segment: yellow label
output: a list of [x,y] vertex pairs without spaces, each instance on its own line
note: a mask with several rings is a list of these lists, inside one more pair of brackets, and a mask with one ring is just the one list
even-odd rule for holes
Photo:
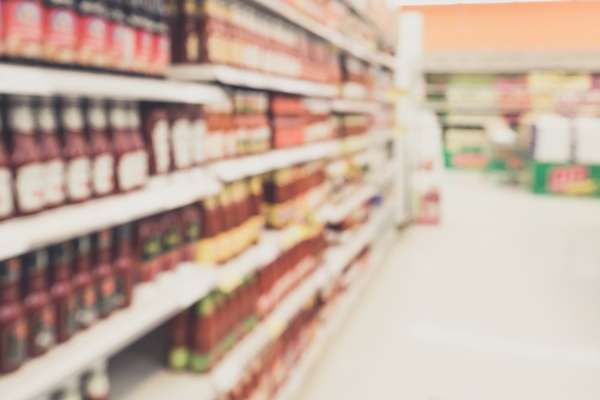
[[275,339],[279,337],[285,330],[287,325],[285,321],[281,319],[276,316],[273,316],[266,321],[266,327],[269,334],[271,338]]
[[196,261],[199,263],[208,263],[212,264],[217,262],[217,255],[215,249],[215,238],[205,238],[198,241],[196,256]]
[[238,271],[230,268],[225,270],[220,273],[219,278],[219,283],[218,285],[220,290],[224,293],[230,293],[238,287],[243,283],[243,278],[242,274]]

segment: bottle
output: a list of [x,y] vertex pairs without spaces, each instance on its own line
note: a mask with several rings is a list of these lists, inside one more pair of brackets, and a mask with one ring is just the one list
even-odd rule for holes
[[15,199],[17,214],[22,215],[32,214],[41,210],[45,207],[44,188],[44,174],[41,153],[34,133],[35,127],[31,99],[25,96],[9,96],[7,102],[7,127],[10,140],[10,157],[15,183]]
[[193,164],[197,165],[201,165],[206,162],[207,132],[207,127],[201,107],[197,105],[192,105],[189,109],[189,113],[192,127],[191,130],[191,137],[190,141],[191,143]]
[[39,100],[36,116],[36,123],[39,134],[39,141],[42,157],[44,173],[44,197],[46,206],[50,208],[57,207],[65,203],[66,199],[65,170],[65,165],[62,146],[56,132],[57,128],[55,111],[51,97],[44,97]]
[[193,154],[191,139],[191,131],[192,129],[189,117],[184,107],[174,105],[169,108],[169,117],[171,129],[172,149],[173,164],[176,170],[182,170],[190,168],[192,166]]
[[79,329],[86,329],[98,320],[98,308],[95,281],[92,271],[92,248],[91,237],[87,235],[76,239],[75,243],[76,251],[76,259],[72,281],[74,291],[77,303],[77,312],[76,317]]
[[115,274],[112,263],[112,229],[106,229],[96,233],[94,238],[95,264],[93,271],[96,287],[96,293],[98,301],[98,311],[100,318],[106,318],[113,310],[115,290],[116,290]]
[[104,1],[100,0],[77,0],[77,9],[79,16],[79,28],[77,37],[76,54],[76,60],[78,65],[101,69],[105,68],[107,60],[108,26],[108,22],[106,16],[107,12]]
[[159,219],[158,223],[162,238],[162,269],[165,271],[172,271],[182,259],[182,238],[180,214],[176,211],[171,211],[163,214]]
[[66,165],[66,190],[68,202],[77,203],[90,199],[92,193],[91,186],[91,164],[88,146],[84,133],[83,117],[83,113],[78,99],[73,97],[60,98],[59,105],[59,128],[64,146],[63,153]]
[[[13,188],[13,173],[11,169],[10,157],[5,146],[5,142],[3,132],[0,132],[0,221],[10,218],[15,214],[15,210]],[[1,119],[0,121],[0,127],[2,126]]]
[[170,65],[171,55],[171,41],[169,32],[169,28],[167,20],[168,16],[168,11],[164,0],[150,0],[152,28],[152,39],[149,74],[157,76],[165,76]]
[[39,60],[41,56],[41,46],[43,34],[43,8],[40,0],[4,0],[2,3],[2,33],[3,53],[6,58],[11,61],[26,62],[30,63]]
[[75,0],[44,0],[43,23],[42,57],[45,62],[50,64],[73,65],[75,61],[75,48],[78,35],[78,20],[75,8]]
[[86,128],[92,166],[92,188],[95,197],[102,197],[113,193],[115,189],[115,160],[112,147],[107,135],[107,123],[105,103],[102,99],[89,99],[85,111]]
[[48,265],[48,254],[47,250],[39,250],[35,252],[26,254],[23,258],[23,262],[26,273],[25,282],[26,293],[23,302],[28,321],[28,347],[30,356],[35,357],[44,353],[52,347],[56,341],[56,317],[51,296],[48,290],[46,277]]
[[73,243],[70,241],[50,247],[50,269],[52,281],[50,292],[55,306],[57,341],[62,342],[67,341],[76,331],[78,327],[77,318],[77,299],[71,283],[71,268],[74,254]]
[[146,22],[143,5],[143,0],[125,0],[125,19],[127,27],[127,32],[128,38],[126,42],[126,52],[128,61],[127,72],[132,73],[140,73],[147,65],[149,53],[151,41],[151,35],[146,35]]
[[186,207],[183,209],[181,218],[183,239],[183,248],[182,257],[183,261],[194,261],[197,251],[198,244],[201,234],[201,230],[200,211],[198,205],[194,204]]
[[83,387],[83,396],[85,400],[108,400],[110,396],[110,383],[107,372],[107,364],[104,360],[96,364],[88,375],[84,380]]
[[168,347],[168,366],[173,370],[182,371],[188,366],[190,358],[189,339],[189,324],[190,314],[189,310],[185,310],[172,318],[169,324]]
[[107,0],[106,4],[108,17],[107,32],[107,69],[124,72],[128,62],[126,52],[126,42],[128,35],[128,29],[125,22],[125,15],[123,7],[123,0]]
[[149,166],[148,153],[146,149],[145,143],[142,137],[141,130],[140,111],[137,103],[132,102],[127,105],[127,116],[130,139],[134,161],[132,161],[133,167],[135,171],[134,176],[134,188],[139,188],[143,187],[147,184],[149,172]]
[[115,166],[116,188],[118,192],[127,192],[132,190],[135,185],[134,171],[135,163],[134,164],[135,157],[133,151],[134,150],[129,133],[127,120],[126,103],[122,101],[114,101],[110,103],[109,112],[110,135],[112,143],[115,160]]
[[198,63],[200,60],[200,43],[199,36],[200,28],[198,25],[198,17],[197,2],[193,0],[170,0],[172,9],[171,14],[171,44],[174,63]]
[[142,129],[146,138],[147,143],[149,143],[149,150],[151,155],[150,160],[150,171],[152,175],[163,175],[169,172],[171,168],[170,129],[166,111],[164,108],[153,105],[142,109]]
[[132,228],[130,224],[124,224],[116,228],[116,238],[117,238],[114,267],[116,278],[116,287],[114,307],[118,309],[129,307],[132,303],[134,283],[135,283],[136,262],[133,257],[132,246]]
[[14,258],[8,260],[0,261],[0,374],[10,372],[18,368],[25,360],[27,356],[27,346],[28,330],[27,321],[21,301],[20,296],[20,281],[22,269],[20,258]]
[[161,261],[162,243],[159,229],[155,219],[151,218],[147,218],[138,222],[136,228],[136,251],[140,265],[139,268],[139,280],[142,282],[151,282],[162,268]]

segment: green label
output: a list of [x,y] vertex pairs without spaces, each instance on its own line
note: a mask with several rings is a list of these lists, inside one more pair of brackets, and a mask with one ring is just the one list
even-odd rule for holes
[[142,252],[142,261],[147,262],[152,261],[161,251],[161,247],[160,238],[158,234],[149,235],[143,245]]
[[177,370],[181,370],[185,369],[188,365],[190,361],[190,351],[186,348],[175,348],[170,351],[168,364],[170,368]]
[[185,234],[185,239],[187,243],[192,243],[196,241],[200,236],[200,225],[197,221],[192,223],[188,224]]
[[163,240],[163,251],[167,252],[172,250],[176,248],[180,243],[181,236],[180,231],[178,227],[170,227],[165,233]]

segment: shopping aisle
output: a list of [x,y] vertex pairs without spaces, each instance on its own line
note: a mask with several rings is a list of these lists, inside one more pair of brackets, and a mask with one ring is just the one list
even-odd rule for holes
[[300,397],[304,400],[388,400],[597,400],[600,396],[600,248],[600,205],[594,200],[534,196],[523,191],[493,186],[476,173],[451,173],[446,176],[443,225],[439,227],[414,227],[400,237],[387,263],[370,284],[360,302],[334,342],[322,355]]

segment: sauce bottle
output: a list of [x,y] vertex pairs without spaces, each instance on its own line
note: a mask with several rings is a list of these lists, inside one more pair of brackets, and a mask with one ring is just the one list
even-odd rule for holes
[[105,103],[102,99],[89,99],[87,105],[85,112],[86,129],[88,138],[92,169],[92,186],[93,192],[96,197],[100,197],[105,196],[114,192],[115,188],[114,170],[115,162],[112,151],[112,147],[107,135],[107,123]]
[[171,320],[169,324],[168,347],[168,365],[171,369],[181,371],[185,369],[188,366],[190,357],[189,340],[189,328],[190,310],[185,311],[180,313]]
[[209,197],[203,200],[200,205],[201,213],[201,230],[202,234],[197,246],[197,250],[196,261],[199,263],[218,263],[218,250],[217,243],[219,235],[221,232],[222,221],[219,206],[218,197],[214,196],[215,197]]
[[18,368],[24,361],[27,356],[27,345],[28,331],[27,321],[20,299],[21,260],[17,258],[0,261],[0,373],[8,373]]
[[75,10],[75,0],[43,0],[44,4],[43,23],[43,40],[42,57],[45,62],[52,64],[59,64],[70,65],[74,64],[75,58],[75,48],[78,35],[78,19]]
[[185,108],[180,106],[172,106],[169,110],[169,116],[171,128],[171,133],[173,157],[173,162],[175,169],[180,170],[191,168],[192,162],[191,133],[192,127],[187,113]]
[[132,163],[134,171],[132,178],[134,181],[134,188],[139,188],[143,187],[147,184],[149,171],[149,166],[148,153],[141,132],[140,112],[137,103],[132,102],[127,105],[127,113],[128,127],[132,149],[132,155],[133,159]]
[[191,136],[192,160],[193,164],[197,165],[201,165],[206,161],[207,145],[207,127],[201,107],[193,104],[189,109],[189,113],[192,127],[191,130]]
[[201,228],[200,211],[198,205],[191,205],[183,208],[181,220],[182,224],[183,242],[184,240],[182,257],[183,261],[193,261],[197,252],[197,247],[201,232]]
[[55,310],[53,306],[51,296],[48,290],[46,277],[48,265],[48,254],[47,250],[41,250],[27,254],[23,257],[23,261],[26,273],[25,284],[26,293],[23,302],[28,320],[28,347],[30,356],[35,357],[44,353],[54,345],[56,341],[56,321]]
[[90,236],[84,236],[76,239],[76,259],[73,277],[72,278],[73,289],[77,303],[77,312],[76,317],[79,328],[84,329],[92,325],[98,318],[98,308],[95,281],[92,272],[92,245]]
[[43,34],[43,8],[40,0],[4,0],[2,4],[2,33],[3,53],[5,57],[13,61],[28,62],[39,60],[41,56],[41,46]]
[[162,270],[167,271],[173,271],[182,258],[182,250],[181,246],[182,242],[181,221],[180,215],[176,211],[172,211],[163,214],[159,219],[158,223],[162,238]]
[[171,43],[173,54],[173,61],[176,63],[195,63],[199,62],[200,41],[198,34],[199,32],[197,2],[193,0],[171,0],[172,15],[171,22]]
[[107,363],[103,361],[96,364],[90,373],[85,377],[83,385],[83,394],[84,400],[108,400],[110,396],[110,383],[107,372]]
[[170,65],[171,55],[171,42],[169,28],[167,20],[168,15],[168,11],[164,0],[151,0],[152,39],[149,74],[159,76],[165,76]]
[[166,109],[155,106],[150,106],[142,108],[142,129],[149,145],[151,155],[150,160],[150,170],[152,175],[163,175],[169,172],[171,168],[170,131]]
[[134,170],[135,165],[134,163],[135,157],[133,151],[134,150],[128,130],[126,103],[122,101],[115,101],[110,103],[109,112],[109,119],[111,138],[115,160],[116,189],[120,192],[127,192],[133,189],[135,185]]
[[127,224],[116,227],[116,237],[117,237],[114,268],[116,276],[116,288],[114,306],[118,309],[129,307],[132,303],[136,269],[136,263],[133,257],[132,250],[132,228],[130,224]]
[[[13,174],[10,165],[10,158],[5,146],[4,135],[0,132],[0,221],[7,219],[14,215],[15,211],[13,189]],[[0,126],[2,125],[0,120]]]
[[37,128],[39,133],[39,141],[44,169],[44,196],[47,207],[56,207],[64,204],[66,200],[65,183],[65,164],[62,153],[62,146],[56,132],[56,118],[54,109],[52,99],[48,97],[44,97],[40,99],[36,115]]
[[190,367],[192,371],[203,373],[208,371],[216,361],[214,350],[218,342],[218,324],[217,307],[215,303],[216,294],[211,293],[198,302],[194,308],[191,339],[191,352]]
[[63,153],[66,165],[66,192],[68,201],[72,203],[76,203],[84,201],[90,198],[92,193],[91,186],[91,164],[88,147],[84,133],[83,113],[77,98],[70,97],[60,99],[59,106],[59,127],[61,134],[64,148]]
[[148,282],[153,280],[157,274],[162,269],[161,260],[161,240],[160,231],[155,219],[151,218],[147,218],[137,223],[136,242],[136,246],[138,257],[140,263],[139,272],[139,280],[143,282]]
[[98,0],[77,0],[77,10],[79,14],[79,26],[77,38],[76,55],[77,64],[83,66],[97,68],[105,68],[107,60],[108,28],[108,22],[106,18],[107,11],[104,1]]
[[98,302],[98,311],[100,318],[106,318],[113,310],[113,300],[116,286],[115,279],[115,273],[112,264],[112,240],[113,238],[111,229],[106,229],[95,233],[95,266],[93,270],[96,286],[96,291]]
[[126,51],[126,42],[128,35],[128,28],[125,21],[125,13],[123,7],[123,0],[107,0],[106,4],[108,20],[107,25],[107,42],[106,46],[107,62],[107,68],[116,71],[125,71],[128,61]]
[[71,241],[50,247],[50,269],[52,280],[50,291],[54,302],[56,319],[56,329],[58,342],[63,342],[67,340],[74,334],[78,327],[77,318],[77,302],[70,278],[70,272],[74,254],[73,243]]
[[131,56],[131,62],[128,66],[128,72],[139,74],[143,74],[147,71],[151,47],[152,34],[146,29],[147,21],[145,13],[144,0],[125,0],[126,22],[129,29],[129,38],[127,42],[127,54]]

